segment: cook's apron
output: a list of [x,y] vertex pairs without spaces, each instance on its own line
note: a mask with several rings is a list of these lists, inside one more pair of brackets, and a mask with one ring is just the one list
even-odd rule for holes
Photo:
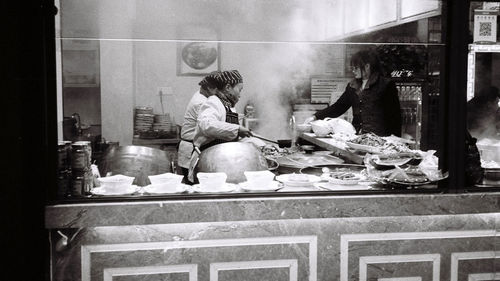
[[[199,157],[202,151],[212,146],[228,142],[237,141],[238,137],[237,136],[234,140],[230,140],[216,139],[206,144],[201,145],[201,147],[197,148],[199,147],[194,146],[193,153],[190,166],[189,168],[189,172],[188,177],[189,181],[196,183],[197,181],[194,176],[194,170],[197,165]],[[226,115],[225,122],[233,124],[239,124],[238,115],[238,113],[234,112],[233,113],[229,107],[225,107],[226,111]]]

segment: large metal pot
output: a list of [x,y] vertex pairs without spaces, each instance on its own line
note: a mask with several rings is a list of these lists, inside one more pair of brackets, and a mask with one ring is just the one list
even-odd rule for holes
[[234,142],[229,142],[216,145],[205,149],[200,155],[198,164],[196,168],[196,172],[224,172],[227,174],[227,178],[226,182],[233,183],[238,183],[247,181],[243,171],[260,171],[268,169],[268,162],[259,149],[254,145],[250,143]]
[[149,175],[155,175],[170,172],[172,172],[172,166],[171,161],[166,151],[158,149],[141,146],[112,146],[107,149],[104,154],[99,166],[100,175],[105,176],[109,171],[113,175],[119,174],[136,177],[133,184],[140,186],[145,186],[151,183],[148,178]]

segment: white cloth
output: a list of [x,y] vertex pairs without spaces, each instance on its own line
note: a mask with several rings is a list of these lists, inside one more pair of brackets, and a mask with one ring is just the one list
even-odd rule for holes
[[[208,99],[198,91],[192,96],[192,97],[187,106],[185,111],[184,118],[180,135],[181,139],[189,140],[193,140],[197,123],[198,115],[201,105]],[[181,140],[179,144],[178,155],[178,166],[188,169],[189,167],[190,160],[193,149],[193,145],[192,142]]]
[[[239,124],[233,124],[225,122],[226,118],[226,111],[224,106],[218,97],[214,96],[210,96],[201,106],[198,115],[197,124],[194,139],[194,145],[198,148],[213,141],[213,140],[220,139],[230,141],[237,138],[239,129]],[[196,152],[191,154],[188,179],[193,182],[194,180],[194,168],[196,167],[199,156]]]

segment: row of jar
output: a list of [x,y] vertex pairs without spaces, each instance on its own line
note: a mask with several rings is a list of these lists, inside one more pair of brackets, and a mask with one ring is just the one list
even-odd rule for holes
[[68,141],[60,141],[58,144],[58,160],[57,164],[58,168],[58,171],[74,170],[75,171],[85,171],[91,169],[92,150],[91,141],[78,141],[74,142]]

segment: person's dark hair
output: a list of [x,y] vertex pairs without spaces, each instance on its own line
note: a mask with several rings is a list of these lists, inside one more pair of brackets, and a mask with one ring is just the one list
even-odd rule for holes
[[211,77],[205,77],[204,80],[205,83],[201,84],[201,88],[205,90],[209,90],[209,88],[217,88],[217,82],[215,78]]
[[369,64],[370,64],[370,68],[372,73],[378,73],[382,75],[383,75],[383,71],[381,65],[378,55],[375,51],[371,50],[361,50],[354,54],[351,58],[351,67],[358,67],[362,69],[363,69],[364,65]]

